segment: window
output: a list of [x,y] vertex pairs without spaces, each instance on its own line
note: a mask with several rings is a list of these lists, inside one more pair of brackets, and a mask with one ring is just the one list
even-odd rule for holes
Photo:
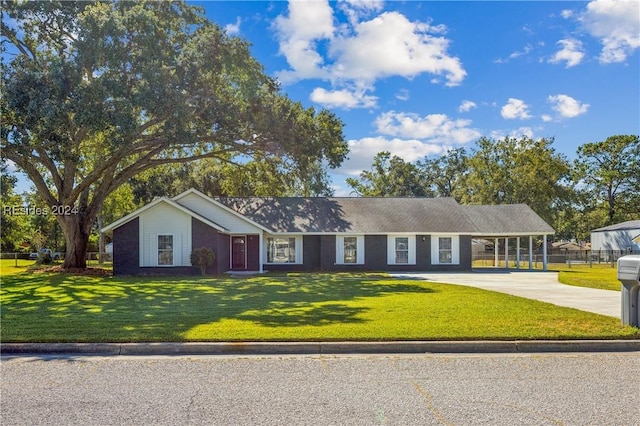
[[344,252],[343,263],[347,264],[348,263],[357,263],[357,237],[344,237]]
[[395,237],[395,264],[409,264],[409,237]]
[[439,248],[438,246],[439,264],[451,264],[453,260],[452,251],[452,237],[440,237],[438,242]]
[[336,236],[336,264],[364,264],[364,236]]
[[447,265],[456,265],[460,264],[460,237],[457,235],[436,235],[431,237],[431,263],[434,265],[442,264]]
[[172,266],[174,262],[173,261],[173,250],[174,246],[173,241],[173,235],[158,235],[158,266]]
[[267,238],[267,263],[296,263],[296,239],[294,236],[289,238]]
[[416,235],[387,235],[387,263],[390,265],[416,265]]

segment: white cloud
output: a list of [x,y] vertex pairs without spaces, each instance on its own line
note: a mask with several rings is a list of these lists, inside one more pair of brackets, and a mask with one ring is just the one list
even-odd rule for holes
[[566,60],[566,69],[574,66],[580,64],[585,55],[583,51],[582,43],[578,40],[572,39],[563,39],[555,43],[563,47],[548,61],[552,63],[558,63]]
[[402,89],[399,91],[394,95],[396,99],[403,101],[406,101],[410,99],[410,95],[408,90],[406,89]]
[[547,98],[548,102],[552,104],[552,109],[558,113],[561,118],[573,118],[586,113],[590,105],[582,103],[579,101],[569,96],[562,94],[552,95]]
[[513,98],[509,98],[508,103],[503,106],[501,110],[501,114],[503,118],[508,119],[527,119],[531,118],[528,109],[529,107],[521,100]]
[[280,41],[280,52],[285,56],[293,71],[283,71],[279,73],[280,80],[285,83],[307,78],[324,78],[329,75],[323,68],[324,59],[317,51],[317,41],[331,38],[334,32],[333,19],[333,11],[327,1],[317,1],[301,2],[291,1],[288,7],[289,17],[278,16],[273,23]]
[[375,107],[378,98],[374,96],[365,95],[364,91],[350,91],[346,89],[328,91],[322,88],[315,88],[310,95],[310,99],[314,102],[329,108],[335,108],[335,107],[347,109],[358,108],[366,108]]
[[579,16],[579,20],[589,33],[600,40],[603,46],[599,59],[601,63],[609,63],[624,62],[634,51],[640,47],[640,2],[625,0],[594,0],[589,3],[585,11]]
[[574,12],[571,10],[564,10],[561,12],[561,16],[565,19],[567,19],[573,16],[574,16]]
[[527,44],[523,49],[522,51],[515,51],[510,54],[507,58],[500,58],[494,61],[494,63],[508,63],[510,60],[518,58],[518,57],[528,55],[532,50],[533,52],[534,48],[531,44]]
[[464,100],[458,108],[458,111],[461,112],[468,112],[472,109],[477,107],[476,103],[472,101],[466,100]]
[[553,120],[552,116],[545,114],[544,113],[541,117],[544,123],[545,122],[549,122]]
[[237,16],[236,23],[234,24],[227,24],[224,28],[227,34],[232,35],[236,35],[240,33],[240,26],[242,22],[241,18]]
[[425,72],[445,77],[447,86],[460,85],[466,74],[458,58],[447,55],[449,40],[443,37],[436,37],[431,34],[443,32],[442,26],[434,27],[427,23],[410,21],[403,15],[397,12],[385,12],[372,20],[359,23],[354,29],[355,35],[339,35],[332,42],[329,53],[336,59],[333,69],[335,75],[342,78],[372,82],[377,79],[392,76],[400,76],[410,78]]
[[498,140],[503,139],[506,137],[519,139],[525,137],[533,139],[534,137],[534,130],[530,127],[520,127],[516,129],[506,130],[494,130],[490,132],[489,136],[491,139]]
[[447,27],[426,22],[411,21],[399,12],[384,12],[367,21],[363,17],[380,11],[382,3],[378,1],[342,2],[337,6],[348,13],[351,22],[335,28],[332,7],[325,1],[290,2],[288,16],[277,16],[273,26],[280,43],[280,53],[285,56],[290,67],[275,74],[284,83],[313,78],[329,80],[338,88],[345,85],[360,87],[372,87],[376,80],[392,76],[411,78],[424,73],[432,74],[449,87],[458,85],[466,78],[466,73],[459,59],[448,54],[450,40],[444,37]]
[[510,132],[510,136],[513,138],[517,138],[518,139],[524,137],[530,138],[532,139],[534,135],[534,130],[530,127],[521,127],[519,128],[514,130]]
[[378,12],[383,9],[384,1],[378,0],[340,0],[338,4],[340,8],[347,16],[351,25],[356,25],[361,19],[371,15],[373,13]]
[[477,130],[469,127],[472,121],[463,119],[453,120],[444,114],[432,114],[422,117],[416,114],[391,111],[378,116],[375,122],[378,132],[382,134],[406,138],[427,140],[433,143],[450,144],[465,144],[480,137],[481,133]]
[[336,170],[336,173],[358,176],[361,171],[370,169],[374,158],[376,154],[382,151],[389,151],[393,157],[394,154],[406,161],[411,162],[421,159],[429,155],[445,153],[446,147],[439,144],[426,143],[415,139],[402,139],[398,138],[388,139],[384,137],[371,137],[361,139],[348,141],[348,145],[350,150],[349,159],[344,162],[340,169]]

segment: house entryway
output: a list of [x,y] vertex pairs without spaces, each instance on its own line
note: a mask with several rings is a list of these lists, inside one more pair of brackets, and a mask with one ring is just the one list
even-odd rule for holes
[[246,236],[232,236],[231,259],[231,268],[234,270],[246,270],[247,246]]

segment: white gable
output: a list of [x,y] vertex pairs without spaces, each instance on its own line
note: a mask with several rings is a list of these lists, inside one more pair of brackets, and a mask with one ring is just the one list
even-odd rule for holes
[[140,225],[139,229],[141,245],[140,256],[140,266],[158,266],[158,235],[172,235],[173,245],[173,266],[190,266],[191,240],[191,215],[188,214],[166,203],[160,203],[139,214]]
[[262,229],[252,223],[238,214],[208,198],[193,191],[188,191],[176,197],[175,196],[174,201],[205,218],[218,224],[233,233],[242,234],[251,234],[262,233]]

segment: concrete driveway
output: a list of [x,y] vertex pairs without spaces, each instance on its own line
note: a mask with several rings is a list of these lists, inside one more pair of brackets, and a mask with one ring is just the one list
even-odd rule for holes
[[469,273],[425,272],[415,273],[392,273],[393,276],[469,286],[536,300],[608,316],[621,318],[621,293],[617,291],[604,290],[565,285],[558,282],[558,272],[526,271],[493,271],[475,270]]

